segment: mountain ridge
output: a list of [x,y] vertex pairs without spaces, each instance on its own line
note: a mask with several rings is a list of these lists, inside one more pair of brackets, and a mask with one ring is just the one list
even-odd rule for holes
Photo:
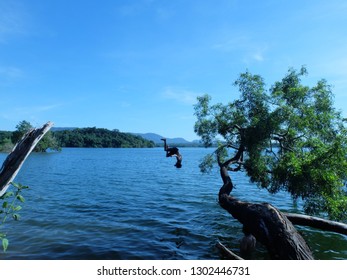
[[[158,134],[150,132],[146,133],[125,132],[124,132],[122,133],[128,133],[133,135],[140,136],[145,139],[151,141],[152,141],[156,144],[160,144],[163,143],[162,138],[166,138],[168,144],[190,144],[195,143],[193,144],[199,143],[199,140],[189,141],[181,137],[168,138]],[[53,127],[52,126],[51,131],[56,131],[71,130],[78,129],[78,127]],[[115,129],[113,129],[117,131],[119,130]]]
[[181,137],[170,138],[164,137],[158,134],[149,132],[151,133],[130,133],[132,134],[143,137],[144,139],[152,141],[156,144],[164,143],[163,142],[161,139],[165,138],[166,139],[168,144],[188,144],[193,142],[188,141],[185,139]]

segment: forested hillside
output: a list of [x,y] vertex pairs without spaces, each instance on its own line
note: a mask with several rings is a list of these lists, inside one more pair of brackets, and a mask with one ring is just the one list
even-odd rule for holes
[[71,130],[54,131],[53,134],[56,139],[61,147],[83,147],[100,148],[98,147],[107,148],[135,148],[150,147],[154,147],[154,142],[146,140],[144,138],[127,133],[123,133],[116,130],[110,130],[102,128],[97,128],[93,127],[91,128],[79,128]]
[[[35,151],[42,152],[46,151],[48,149],[58,150],[62,147],[77,147],[100,148],[136,148],[153,147],[155,146],[154,142],[145,139],[139,136],[134,135],[130,133],[124,133],[117,130],[110,130],[102,128],[91,127],[91,128],[62,129],[49,131],[45,137],[40,142]],[[16,131],[0,131],[0,152],[9,152],[17,142],[32,126],[29,122],[23,121],[18,124]]]

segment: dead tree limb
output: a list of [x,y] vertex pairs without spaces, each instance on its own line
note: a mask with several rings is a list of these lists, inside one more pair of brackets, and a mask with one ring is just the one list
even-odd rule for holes
[[0,170],[0,196],[2,196],[6,191],[10,184],[18,173],[24,162],[29,155],[37,144],[53,125],[53,122],[48,122],[40,128],[29,130],[23,137],[15,146],[11,152],[7,157],[4,162]]
[[234,253],[220,242],[219,241],[216,245],[216,247],[222,251],[222,253],[226,255],[229,259],[236,260],[245,260],[239,256],[238,255]]
[[342,234],[347,235],[347,224],[342,223],[323,219],[322,218],[314,217],[306,215],[290,213],[283,213],[292,223],[298,225],[307,226],[323,230],[328,231],[334,232]]

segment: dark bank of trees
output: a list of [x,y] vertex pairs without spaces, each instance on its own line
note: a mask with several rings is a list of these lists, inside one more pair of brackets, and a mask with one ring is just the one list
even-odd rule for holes
[[145,139],[139,136],[136,136],[132,134],[119,132],[118,130],[111,130],[100,128],[90,127],[92,128],[80,128],[69,130],[55,131],[53,134],[57,141],[61,147],[77,147],[100,148],[134,148],[153,147],[155,146],[154,142]]
[[[129,133],[123,133],[118,131],[92,127],[93,128],[78,128],[71,130],[48,131],[46,134],[36,146],[34,152],[44,152],[49,149],[58,151],[63,147],[76,147],[99,148],[132,148],[155,147],[154,143],[143,138]],[[27,121],[22,121],[16,126],[16,130],[12,132],[8,131],[0,131],[0,151],[10,151],[17,142],[22,138],[25,133],[34,127]]]
[[3,151],[10,151],[12,149],[13,145],[11,138],[12,134],[12,132],[8,131],[0,131],[0,152]]
[[[318,81],[313,87],[303,85],[300,79],[308,73],[304,67],[297,71],[291,68],[283,79],[275,83],[270,89],[266,90],[263,78],[248,72],[241,74],[235,83],[240,93],[240,98],[227,104],[211,104],[211,98],[207,95],[199,97],[195,109],[197,120],[195,124],[195,132],[199,135],[206,146],[210,146],[216,137],[223,140],[221,145],[201,162],[200,167],[203,172],[209,172],[215,163],[220,171],[222,186],[219,191],[219,204],[243,225],[246,240],[255,239],[265,245],[272,259],[310,259],[314,257],[306,243],[294,226],[298,219],[289,214],[283,213],[267,202],[257,204],[239,200],[232,195],[233,185],[232,172],[245,172],[251,181],[273,194],[281,190],[289,192],[294,199],[302,199],[304,203],[304,211],[308,214],[343,222],[347,222],[347,191],[346,187],[347,171],[347,133],[345,121],[333,106],[333,95],[330,87],[325,80]],[[340,223],[333,223],[337,232],[347,232],[347,225]],[[300,224],[313,225],[307,217],[300,220]],[[329,221],[320,220],[324,225]]]

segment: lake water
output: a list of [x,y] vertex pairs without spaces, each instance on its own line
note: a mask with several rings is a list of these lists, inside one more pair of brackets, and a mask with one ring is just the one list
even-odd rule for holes
[[[166,158],[162,148],[142,149],[76,149],[70,148],[58,153],[35,153],[31,154],[14,181],[31,187],[22,194],[26,200],[21,211],[21,221],[9,221],[3,229],[10,241],[10,245],[6,254],[0,252],[0,259],[179,259],[223,259],[215,245],[219,240],[237,253],[239,253],[239,241],[242,237],[242,226],[217,204],[217,195],[222,182],[217,169],[210,174],[201,174],[198,167],[200,159],[212,149],[200,148],[180,148],[183,155],[183,168],[179,169],[174,168],[175,158]],[[342,235],[299,227],[317,259],[347,259],[347,238]],[[251,184],[242,173],[232,174],[236,188],[232,194],[242,199],[255,202],[269,202],[284,211],[300,211],[286,193],[271,195]],[[267,260],[268,256],[263,246],[258,245],[253,257]],[[8,155],[0,154],[0,163]]]

